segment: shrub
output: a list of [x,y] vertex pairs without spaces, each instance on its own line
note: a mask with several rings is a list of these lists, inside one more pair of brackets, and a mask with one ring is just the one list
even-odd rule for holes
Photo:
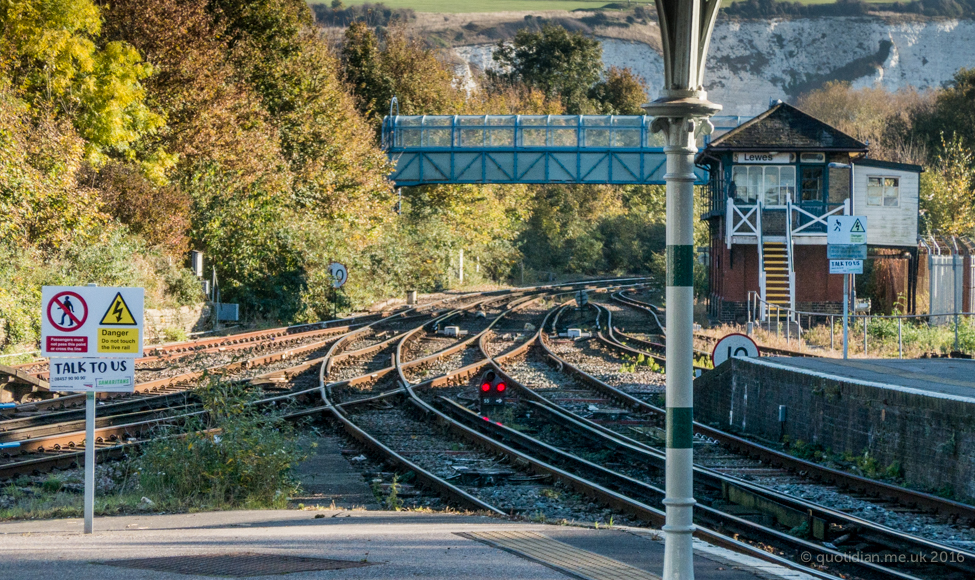
[[231,507],[258,508],[284,507],[289,496],[298,490],[291,471],[301,457],[291,426],[278,417],[264,414],[255,403],[260,392],[248,391],[246,386],[217,379],[212,379],[195,392],[203,402],[204,418],[186,421],[187,434],[155,438],[145,449],[137,464],[141,487],[155,501],[180,507]]

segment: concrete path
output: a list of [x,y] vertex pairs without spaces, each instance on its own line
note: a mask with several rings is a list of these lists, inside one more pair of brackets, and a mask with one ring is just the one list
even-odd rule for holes
[[[83,536],[81,519],[0,523],[0,578],[24,580],[184,580],[188,578],[237,577],[315,579],[380,579],[428,578],[443,580],[469,579],[560,580],[568,577],[585,578],[598,576],[569,575],[556,569],[560,562],[540,562],[459,534],[503,531],[539,533],[570,554],[613,559],[615,569],[635,569],[659,575],[662,565],[663,543],[652,530],[602,530],[509,522],[489,517],[407,512],[286,510],[221,512],[173,515],[126,516],[96,519],[96,534]],[[734,556],[720,549],[699,545],[695,576],[700,580],[752,580],[756,578],[801,578],[805,576],[762,565],[759,571],[749,566],[757,562]],[[279,573],[293,564],[322,563],[310,558],[340,560],[337,565],[358,567],[271,575],[269,569]],[[133,567],[147,564],[168,569],[203,561],[209,574],[182,574]],[[247,554],[258,554],[261,566],[249,568],[255,559]],[[238,564],[237,572],[228,572],[227,562]]]

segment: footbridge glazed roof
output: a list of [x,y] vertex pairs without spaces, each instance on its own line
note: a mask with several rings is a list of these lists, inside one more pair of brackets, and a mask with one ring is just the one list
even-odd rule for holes
[[829,151],[866,152],[868,148],[866,144],[817,119],[793,106],[780,102],[756,117],[712,141],[706,149],[713,151]]

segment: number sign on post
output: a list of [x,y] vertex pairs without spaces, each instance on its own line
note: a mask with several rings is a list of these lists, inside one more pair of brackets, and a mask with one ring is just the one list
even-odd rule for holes
[[743,334],[737,333],[732,333],[724,337],[716,344],[712,353],[712,358],[713,366],[717,367],[721,364],[729,359],[736,357],[760,357],[760,352],[759,347],[751,338]]

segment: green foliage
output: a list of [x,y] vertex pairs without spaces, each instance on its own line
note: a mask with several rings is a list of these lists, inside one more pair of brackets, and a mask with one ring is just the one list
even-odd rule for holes
[[635,74],[629,69],[612,66],[606,71],[605,80],[598,82],[589,89],[588,94],[589,99],[599,104],[600,112],[604,114],[623,115],[644,115],[642,106],[648,102],[646,81]]
[[519,31],[509,45],[500,40],[492,58],[497,63],[498,71],[488,71],[488,77],[498,84],[522,84],[539,89],[549,97],[560,97],[570,115],[593,112],[593,104],[589,101],[588,92],[599,81],[602,68],[602,49],[598,40],[592,39],[580,33],[570,33],[561,26],[546,25],[538,32],[523,28]]
[[284,506],[298,488],[291,471],[301,457],[290,426],[281,419],[264,414],[253,404],[259,395],[243,384],[212,379],[196,391],[206,412],[205,418],[187,421],[184,435],[169,434],[156,436],[145,448],[137,463],[140,485],[148,497],[185,507],[241,507],[255,509]]
[[918,108],[913,115],[913,133],[927,145],[929,151],[937,151],[943,146],[945,141],[951,143],[958,139],[961,147],[968,151],[975,149],[975,68],[969,69],[962,68],[956,72],[952,81],[943,89],[937,92],[933,104],[928,107]]
[[[141,137],[163,126],[164,119],[145,105],[145,92],[141,82],[152,74],[152,68],[130,44],[119,42],[97,43],[102,24],[100,10],[91,0],[65,0],[57,2],[5,2],[0,9],[0,73],[7,73],[25,100],[38,110],[48,110],[69,120],[84,139],[86,159],[96,165],[103,164],[111,153],[134,157],[132,145]],[[147,163],[151,173],[157,174],[174,160],[163,152],[155,152],[153,159]]]
[[963,144],[962,137],[956,133],[948,141],[943,137],[933,166],[921,175],[920,201],[922,221],[920,229],[929,234],[936,233],[944,235],[970,235],[975,227],[975,157],[970,148]]

